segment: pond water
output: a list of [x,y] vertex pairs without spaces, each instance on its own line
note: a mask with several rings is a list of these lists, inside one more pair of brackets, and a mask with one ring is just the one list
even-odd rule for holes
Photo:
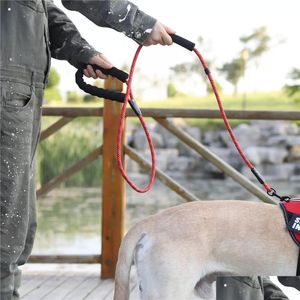
[[[101,192],[100,188],[74,188],[58,189],[53,191],[46,196],[38,200],[38,229],[34,247],[33,254],[100,254],[101,244]],[[139,194],[128,187],[126,197],[127,205],[125,226],[126,230],[139,220],[145,217],[155,213],[165,208],[185,202],[181,198],[158,182],[156,182],[153,188],[147,194]],[[180,183],[201,199],[255,199],[249,194],[230,179],[225,180],[197,180],[182,180]],[[283,194],[296,195],[300,195],[300,187],[299,182],[291,182],[287,183],[281,182],[277,182],[272,184]],[[147,176],[143,179],[139,178],[139,185],[144,186],[147,181]]]

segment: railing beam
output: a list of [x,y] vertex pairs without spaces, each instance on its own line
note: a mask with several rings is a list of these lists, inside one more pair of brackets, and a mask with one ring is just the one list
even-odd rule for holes
[[[143,117],[166,118],[190,118],[213,119],[220,119],[221,117],[219,110],[215,109],[173,109],[143,108]],[[244,120],[285,120],[296,121],[300,120],[300,111],[283,111],[261,110],[226,110],[226,114],[229,119]],[[54,116],[75,117],[92,116],[96,117],[103,116],[103,108],[95,107],[43,107],[43,116]],[[131,109],[127,109],[126,116],[131,117],[136,117],[135,113]]]
[[57,264],[62,263],[87,264],[90,264],[101,263],[101,255],[31,255],[29,259],[28,263],[53,263]]

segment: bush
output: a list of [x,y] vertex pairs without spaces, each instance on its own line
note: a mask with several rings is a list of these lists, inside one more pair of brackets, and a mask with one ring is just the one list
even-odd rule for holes
[[[101,125],[99,121],[95,126],[95,121],[82,118],[73,122],[66,127],[39,144],[37,156],[37,184],[44,184],[54,177],[59,175],[65,170],[83,158],[95,149],[101,145],[102,136],[101,133]],[[64,182],[64,186],[88,187],[95,186],[99,186],[102,174],[102,163],[100,159],[97,159]]]
[[168,98],[172,98],[176,96],[177,92],[177,90],[175,84],[174,84],[170,82],[169,84],[168,82],[167,89],[167,96]]

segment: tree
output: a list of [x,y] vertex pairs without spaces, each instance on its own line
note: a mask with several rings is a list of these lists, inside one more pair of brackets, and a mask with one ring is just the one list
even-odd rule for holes
[[238,52],[238,56],[228,63],[225,63],[219,70],[224,73],[227,80],[234,85],[234,94],[236,94],[238,89],[238,85],[241,79],[245,76],[249,62],[254,61],[256,66],[258,66],[258,59],[266,52],[270,49],[269,45],[271,40],[270,36],[268,35],[266,27],[262,26],[254,30],[252,34],[240,37],[240,41],[242,44],[242,49]]
[[255,29],[253,33],[247,36],[244,36],[240,37],[240,41],[243,43],[244,47],[242,51],[247,51],[248,53],[248,59],[250,60],[257,59],[263,55],[263,54],[269,50],[269,44],[272,38],[268,35],[266,27],[263,26],[256,29]]
[[51,68],[49,74],[48,78],[48,82],[45,91],[45,96],[46,102],[61,101],[61,96],[58,85],[59,85],[60,81],[60,77],[58,72],[57,72],[55,68]]
[[71,103],[79,103],[83,101],[82,97],[78,94],[77,93],[76,91],[67,91],[67,101]]
[[294,83],[290,84],[286,84],[284,87],[284,91],[285,90],[289,97],[294,97],[296,103],[300,103],[300,69],[294,68],[289,74],[288,76],[290,80]]
[[175,84],[171,82],[169,82],[167,86],[167,94],[168,98],[172,98],[176,96],[177,92],[177,90]]
[[46,85],[46,89],[50,89],[58,86],[60,82],[60,78],[59,74],[56,70],[55,68],[51,68],[49,73],[47,87]]
[[238,84],[241,78],[244,76],[246,67],[245,60],[240,57],[240,58],[233,59],[230,63],[226,63],[218,70],[226,75],[225,76],[225,77],[227,81],[231,83],[234,87],[234,95],[236,95],[238,90]]
[[[193,73],[198,75],[201,77],[203,81],[206,85],[206,90],[209,95],[211,92],[211,87],[209,82],[206,77],[207,77],[202,68],[198,58],[195,58],[194,61],[190,62],[185,62],[180,64],[176,64],[176,65],[170,68],[175,74],[188,74]],[[198,44],[202,47],[200,48],[205,49],[204,52],[208,53],[210,50],[208,46],[204,44],[204,39],[201,37],[198,38]],[[210,69],[211,71],[213,62],[211,59],[206,59],[206,63],[209,65]],[[221,86],[217,81],[216,84],[218,87],[222,87]]]

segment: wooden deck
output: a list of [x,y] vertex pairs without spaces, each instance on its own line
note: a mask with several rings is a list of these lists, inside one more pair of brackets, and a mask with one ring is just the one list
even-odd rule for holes
[[[28,264],[22,268],[23,273],[22,280],[22,284],[20,290],[21,300],[103,300],[113,300],[113,295],[114,281],[110,279],[104,280],[100,280],[100,266],[87,266],[83,265],[79,266],[69,265],[32,265]],[[130,300],[139,300],[139,292],[134,278],[132,278],[132,290]]]

